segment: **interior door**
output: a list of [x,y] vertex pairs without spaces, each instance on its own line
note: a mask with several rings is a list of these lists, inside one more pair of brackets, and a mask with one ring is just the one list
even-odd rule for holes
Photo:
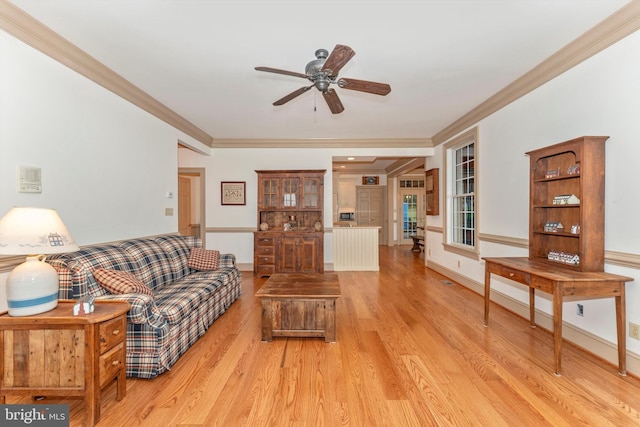
[[386,198],[385,187],[381,186],[358,186],[356,190],[357,209],[356,210],[356,221],[358,226],[376,226],[380,227],[379,232],[379,245],[387,245],[386,215]]
[[418,235],[424,235],[424,230],[419,229],[419,227],[424,227],[425,213],[424,199],[425,199],[423,188],[404,188],[399,190],[400,202],[399,224],[398,237],[398,245],[412,245],[413,243],[411,236]]
[[191,220],[192,216],[191,207],[191,179],[188,177],[178,175],[178,226],[179,228],[178,232],[182,235],[192,235],[192,231],[191,226],[192,222]]

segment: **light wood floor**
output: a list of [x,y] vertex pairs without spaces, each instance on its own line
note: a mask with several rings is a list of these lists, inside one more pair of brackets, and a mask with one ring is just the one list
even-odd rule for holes
[[[337,303],[337,343],[329,344],[322,339],[275,338],[271,343],[260,342],[260,309],[254,293],[267,279],[254,279],[250,272],[243,272],[243,295],[168,372],[153,380],[127,379],[127,398],[117,403],[114,385],[106,387],[103,397],[101,426],[433,426],[463,425],[468,426],[617,426],[640,425],[640,379],[619,376],[615,367],[567,343],[563,349],[563,376],[553,375],[552,335],[540,328],[530,329],[528,321],[493,305],[490,328],[483,327],[483,298],[459,285],[443,283],[444,277],[423,267],[423,256],[412,253],[408,247],[381,247],[381,272],[339,272],[342,294]],[[71,404],[72,426],[80,425],[85,414],[79,401],[63,401]]]

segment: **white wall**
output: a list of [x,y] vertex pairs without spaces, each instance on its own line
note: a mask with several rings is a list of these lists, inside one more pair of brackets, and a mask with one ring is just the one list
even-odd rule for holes
[[[640,202],[638,196],[638,160],[640,156],[640,55],[640,32],[637,32],[485,119],[479,123],[479,224],[478,233],[528,239],[528,207],[529,159],[524,155],[527,151],[585,135],[610,135],[606,145],[606,204],[605,250],[640,255],[640,229],[636,225]],[[584,317],[576,316],[575,301],[565,303],[563,320],[612,343],[616,343],[615,310],[613,298],[584,301]],[[463,258],[460,269],[456,266],[460,256],[442,251],[442,235],[430,232],[428,246],[432,254],[428,260],[460,273],[478,282],[483,282],[484,264]],[[637,281],[627,284],[627,320],[640,324],[640,290]],[[480,242],[481,256],[528,256],[528,250],[486,242]],[[528,293],[523,287],[497,277],[492,280],[492,288],[528,304]],[[640,278],[639,270],[606,264],[605,271]],[[438,146],[435,157],[427,159],[427,168],[442,167],[442,146]],[[542,294],[535,305],[547,313],[552,313],[550,299]],[[640,340],[627,340],[627,349],[640,354]],[[442,216],[428,218],[428,225],[439,227],[443,225]]]
[[[433,148],[420,148],[390,149],[386,148],[358,149],[338,149],[316,148],[294,149],[258,149],[254,148],[234,149],[212,149],[212,156],[204,156],[187,149],[179,149],[179,167],[197,167],[206,168],[206,223],[202,225],[208,228],[243,229],[235,232],[224,231],[207,233],[207,248],[234,253],[239,264],[253,264],[253,236],[252,231],[257,229],[257,175],[254,170],[305,169],[327,169],[324,181],[324,227],[330,227],[333,223],[333,183],[332,160],[333,156],[362,155],[373,156],[427,156],[433,154]],[[246,181],[246,206],[222,206],[220,202],[220,181]],[[331,233],[325,233],[324,246],[324,255],[325,265],[333,262],[332,237]],[[385,183],[381,176],[381,185]]]
[[[194,143],[189,137],[0,30],[0,216],[16,205],[56,208],[79,245],[177,231],[177,216],[165,217],[165,207],[177,209],[177,198],[167,199],[165,194],[170,191],[177,195],[177,141]],[[42,194],[17,193],[16,172],[19,165],[37,167],[42,169]],[[7,273],[0,274],[0,310],[5,309],[3,294]]]

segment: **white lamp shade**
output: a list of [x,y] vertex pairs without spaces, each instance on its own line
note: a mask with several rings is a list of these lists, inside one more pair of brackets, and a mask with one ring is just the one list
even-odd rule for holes
[[79,249],[74,240],[59,216],[56,210],[52,209],[27,207],[13,207],[0,221],[0,254],[5,255],[50,254],[71,252]]
[[29,316],[45,312],[54,309],[58,303],[59,280],[56,270],[50,265],[44,262],[45,254],[54,254],[74,251],[79,249],[57,212],[53,209],[25,207],[14,207],[5,216],[0,219],[0,255],[29,255],[24,263],[16,267],[7,278],[7,286],[6,291],[9,316]]

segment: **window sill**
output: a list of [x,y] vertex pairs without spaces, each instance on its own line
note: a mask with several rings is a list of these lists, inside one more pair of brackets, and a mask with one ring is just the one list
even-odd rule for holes
[[451,244],[443,243],[443,247],[445,251],[455,253],[477,261],[480,259],[479,253],[476,248],[470,248],[466,246],[456,245]]

